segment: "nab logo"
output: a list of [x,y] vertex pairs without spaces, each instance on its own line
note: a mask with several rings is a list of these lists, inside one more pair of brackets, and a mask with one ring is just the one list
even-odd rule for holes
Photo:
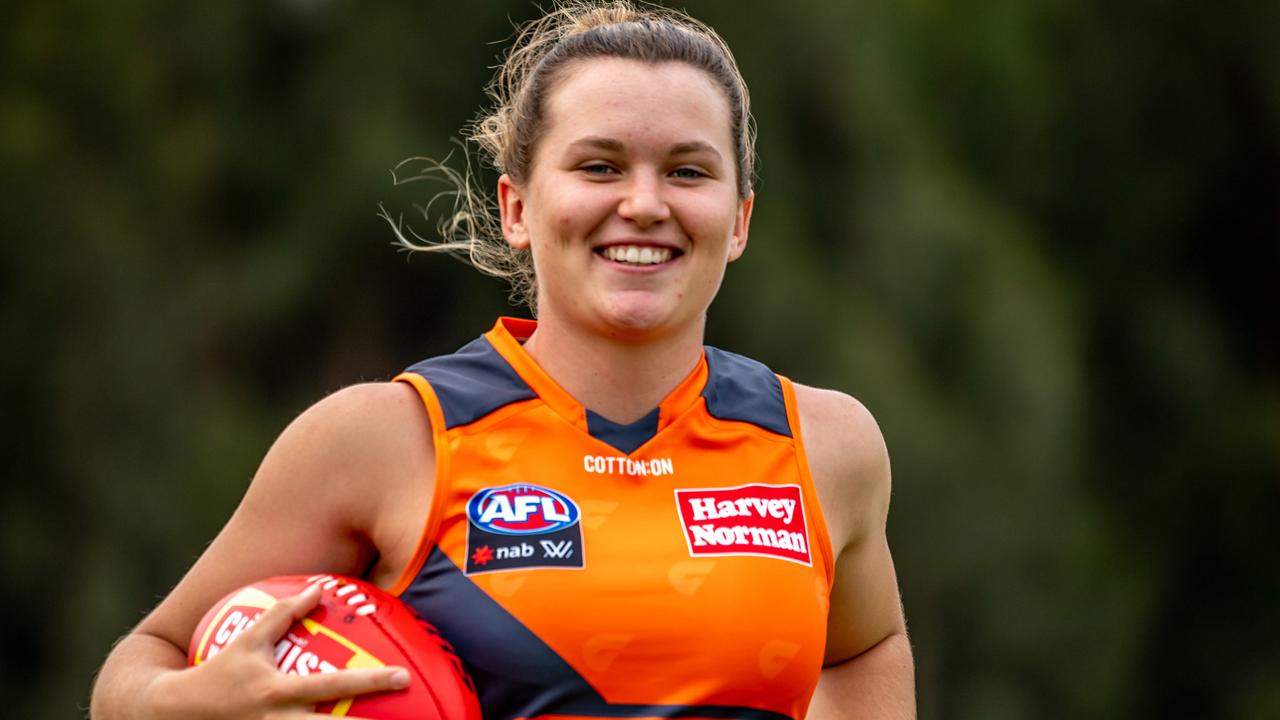
[[484,489],[473,496],[467,506],[468,517],[475,526],[487,531],[504,535],[527,535],[552,533],[578,523],[581,513],[575,502],[565,495],[556,491],[533,485],[523,484]]

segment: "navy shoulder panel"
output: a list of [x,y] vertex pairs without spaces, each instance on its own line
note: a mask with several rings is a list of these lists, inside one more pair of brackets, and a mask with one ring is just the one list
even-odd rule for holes
[[452,354],[428,359],[410,367],[405,371],[422,375],[431,385],[441,404],[447,429],[474,422],[509,404],[534,398],[536,394],[505,359],[493,347],[486,338],[481,337]]
[[712,416],[722,420],[747,422],[774,433],[789,437],[793,435],[788,421],[784,397],[780,380],[766,365],[740,355],[707,346],[705,350],[708,367],[708,379],[702,394],[706,401],[707,410]]

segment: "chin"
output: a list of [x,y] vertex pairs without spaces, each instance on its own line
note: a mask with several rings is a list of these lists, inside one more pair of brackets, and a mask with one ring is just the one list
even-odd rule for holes
[[675,329],[682,324],[680,314],[667,303],[655,302],[656,298],[650,297],[627,297],[612,298],[601,314],[604,321],[613,331],[642,338],[666,333]]

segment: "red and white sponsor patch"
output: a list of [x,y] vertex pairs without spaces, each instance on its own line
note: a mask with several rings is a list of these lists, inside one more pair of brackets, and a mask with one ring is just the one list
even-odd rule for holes
[[675,489],[676,503],[691,556],[753,555],[779,558],[811,566],[807,528],[800,487],[796,485],[774,485],[752,484],[729,488]]

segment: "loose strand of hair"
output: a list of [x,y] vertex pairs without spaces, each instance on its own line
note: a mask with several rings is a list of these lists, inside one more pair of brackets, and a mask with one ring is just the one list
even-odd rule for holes
[[452,204],[451,210],[440,215],[435,227],[439,240],[428,239],[418,232],[414,225],[405,221],[402,213],[394,216],[380,203],[378,216],[387,222],[394,235],[393,244],[408,252],[426,252],[446,254],[468,263],[481,272],[508,282],[511,288],[510,301],[516,304],[525,304],[534,310],[533,277],[521,253],[508,245],[502,233],[496,201],[475,179],[471,157],[464,143],[454,140],[463,149],[462,171],[449,165],[453,152],[440,161],[425,156],[404,159],[391,170],[394,186],[418,182],[437,183],[447,186],[433,195],[424,205],[415,204],[414,208],[424,221],[430,222],[435,205],[443,200]]

